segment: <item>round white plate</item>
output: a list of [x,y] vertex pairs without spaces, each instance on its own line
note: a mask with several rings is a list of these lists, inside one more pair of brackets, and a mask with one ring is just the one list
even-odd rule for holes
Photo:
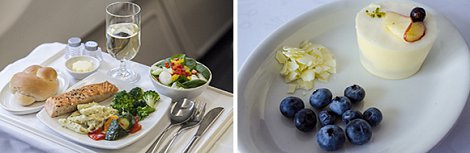
[[[348,143],[338,152],[426,152],[438,143],[452,127],[462,110],[466,102],[470,87],[470,57],[468,48],[462,37],[453,25],[441,15],[436,15],[440,32],[439,36],[420,71],[412,77],[401,80],[385,80],[374,76],[366,71],[361,65],[359,59],[359,50],[356,42],[354,17],[359,10],[372,1],[336,1],[308,12],[288,23],[269,36],[250,56],[239,73],[238,124],[238,147],[241,152],[287,152],[323,152],[317,145],[315,137],[318,125],[315,132],[305,133],[299,132],[295,127],[292,121],[282,116],[279,110],[280,101],[287,96],[288,87],[279,73],[281,66],[274,58],[275,51],[282,46],[297,46],[303,40],[310,40],[315,43],[322,44],[330,49],[337,60],[337,71],[328,82],[316,82],[315,88],[325,87],[330,89],[334,95],[342,96],[345,88],[350,85],[355,84],[361,85],[366,91],[366,97],[362,105],[353,108],[362,111],[372,106],[378,107],[384,114],[383,122],[377,127],[373,129],[373,136],[370,142],[361,146],[355,146]],[[303,98],[306,108],[313,108],[309,105],[308,99],[312,91],[299,90],[293,95]],[[345,127],[342,122],[340,126]]]
[[[45,102],[44,101],[40,102],[36,102],[31,105],[27,106],[23,106],[18,103],[17,100],[11,92],[8,86],[8,84],[6,84],[2,89],[0,95],[0,101],[1,99],[0,105],[2,108],[14,114],[28,114],[37,112],[42,109]],[[67,89],[69,85],[69,81],[66,75],[61,72],[57,71],[58,75],[57,78],[59,83],[58,94],[63,92]]]

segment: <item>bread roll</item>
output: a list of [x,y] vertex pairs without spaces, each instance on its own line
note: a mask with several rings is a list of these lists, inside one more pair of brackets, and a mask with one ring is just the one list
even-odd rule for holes
[[50,97],[55,95],[57,92],[59,84],[57,78],[57,72],[53,68],[49,67],[42,67],[38,65],[32,65],[27,68],[22,72],[14,74],[9,83],[9,87],[11,91],[15,96],[15,97],[20,104],[26,106],[31,104],[37,101],[43,101]]
[[100,102],[114,95],[119,90],[116,86],[112,84],[107,81],[95,84],[87,85],[77,89],[74,89],[68,92],[55,96],[51,97],[47,99],[44,107],[47,113],[52,117],[60,116],[60,115],[75,111],[78,104],[83,104],[93,102]]

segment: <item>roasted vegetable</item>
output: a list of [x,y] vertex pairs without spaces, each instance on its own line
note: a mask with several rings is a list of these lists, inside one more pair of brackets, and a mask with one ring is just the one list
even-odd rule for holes
[[111,141],[116,140],[128,135],[128,133],[125,129],[121,127],[117,120],[112,120],[112,121],[105,135],[105,140],[107,140]]
[[134,119],[135,123],[131,129],[130,128],[129,133],[134,133],[140,130],[141,130],[142,126],[143,125],[139,124],[139,120],[137,116],[135,116]]
[[103,132],[107,132],[107,130],[108,130],[110,125],[112,121],[117,119],[120,118],[116,115],[111,115],[113,116],[108,117],[105,122],[104,125],[104,127]]
[[93,131],[88,133],[88,137],[89,137],[94,140],[101,140],[105,139],[105,134],[101,132],[103,132],[103,130],[104,129],[100,128],[98,129],[97,129]]
[[129,131],[129,129],[133,126],[135,122],[134,117],[130,114],[124,114],[119,117],[118,122],[119,123],[121,127],[127,131]]

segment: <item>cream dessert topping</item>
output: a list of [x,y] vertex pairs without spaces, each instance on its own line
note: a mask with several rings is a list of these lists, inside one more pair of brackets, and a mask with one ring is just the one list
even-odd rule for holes
[[357,13],[355,21],[356,23],[356,31],[357,39],[360,50],[360,56],[363,67],[373,74],[382,78],[389,79],[401,79],[409,77],[416,73],[420,68],[438,35],[437,24],[434,17],[434,11],[419,4],[409,1],[388,1],[380,3],[374,3],[367,6]]

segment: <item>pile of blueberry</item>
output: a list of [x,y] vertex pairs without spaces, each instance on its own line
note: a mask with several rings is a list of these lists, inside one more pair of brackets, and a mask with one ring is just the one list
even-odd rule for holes
[[[378,125],[382,120],[382,114],[380,110],[374,107],[369,108],[362,113],[358,111],[352,110],[352,105],[362,102],[365,96],[365,90],[358,85],[354,85],[347,87],[344,91],[344,96],[338,96],[334,97],[329,89],[321,88],[314,91],[310,97],[309,102],[311,106],[320,111],[318,114],[318,121],[321,127],[316,135],[316,139],[319,146],[326,151],[334,151],[339,149],[344,145],[346,138],[354,145],[361,145],[367,143],[372,138],[372,128]],[[309,132],[314,130],[317,123],[317,114],[311,109],[305,108],[304,103],[300,98],[291,96],[283,99],[280,105],[280,111],[285,117],[293,119],[295,125],[297,129],[303,132]],[[345,131],[339,126],[335,124],[338,117],[346,124]]]

